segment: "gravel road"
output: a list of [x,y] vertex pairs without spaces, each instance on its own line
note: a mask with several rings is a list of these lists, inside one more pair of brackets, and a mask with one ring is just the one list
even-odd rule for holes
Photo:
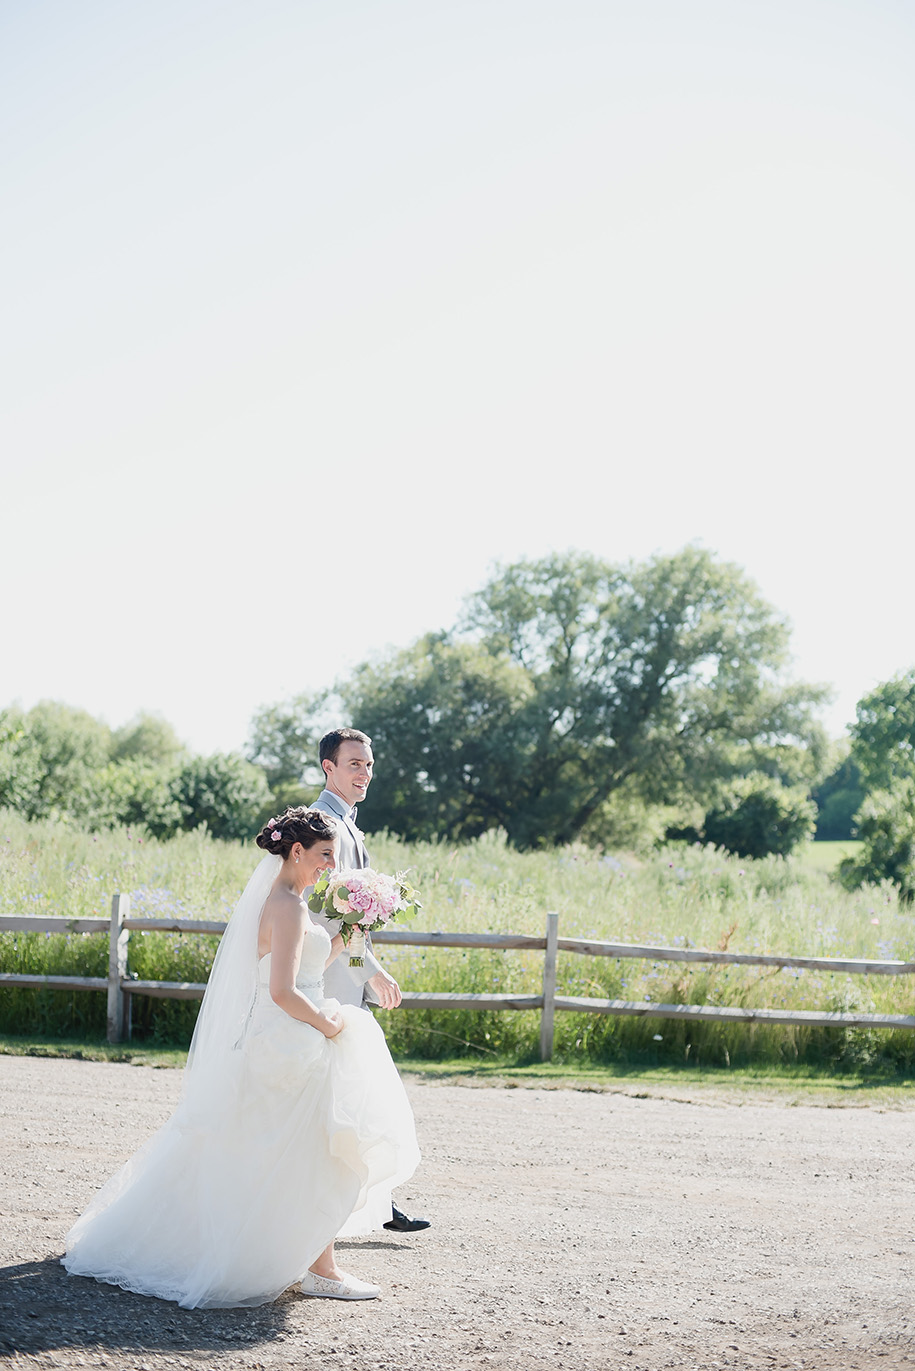
[[126,1065],[0,1056],[0,1363],[18,1368],[97,1366],[159,1371],[163,1368],[314,1369],[577,1371],[801,1367],[819,1371],[915,1367],[913,1289],[915,1162],[915,1117],[908,1109],[787,1107],[783,1104],[646,1096],[633,1086],[618,1092],[477,1087],[407,1080],[425,1156],[421,1169],[400,1196],[403,1207],[432,1217],[434,1228],[414,1236],[390,1235],[340,1245],[350,1270],[383,1286],[383,1298],[363,1304],[310,1300],[290,1291],[274,1305],[251,1311],[188,1311],[65,1274],[58,1262],[66,1231],[103,1179],[166,1118],[180,1090],[178,1072]]

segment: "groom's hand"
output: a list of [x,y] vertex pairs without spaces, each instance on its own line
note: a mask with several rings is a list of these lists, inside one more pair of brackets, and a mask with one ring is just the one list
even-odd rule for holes
[[400,988],[395,979],[381,968],[367,982],[376,996],[381,1008],[395,1008],[401,1004],[402,997]]

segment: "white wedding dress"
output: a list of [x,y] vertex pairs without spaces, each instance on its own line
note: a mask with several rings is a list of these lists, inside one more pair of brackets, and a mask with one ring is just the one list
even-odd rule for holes
[[[272,1300],[303,1277],[312,1262],[334,1237],[367,1234],[391,1218],[391,1190],[410,1176],[420,1160],[411,1110],[379,1025],[366,1010],[343,1006],[344,1029],[332,1040],[275,1006],[269,994],[269,955],[257,961],[256,923],[279,859],[268,857],[257,870],[229,926],[235,937],[224,936],[199,1018],[181,1102],[169,1121],[108,1182],[69,1233],[63,1262],[68,1271],[194,1308],[258,1305]],[[296,986],[316,1004],[324,1004],[322,976],[331,941],[323,927],[308,926]],[[228,954],[220,976],[217,972],[223,950]],[[247,975],[249,992],[237,1001]]]

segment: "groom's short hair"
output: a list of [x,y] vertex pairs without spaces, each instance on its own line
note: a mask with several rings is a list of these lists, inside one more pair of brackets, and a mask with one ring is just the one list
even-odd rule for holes
[[330,760],[335,766],[340,747],[344,741],[352,741],[371,746],[371,738],[364,733],[356,729],[347,727],[330,731],[321,739],[319,751],[319,759],[322,764],[326,760]]

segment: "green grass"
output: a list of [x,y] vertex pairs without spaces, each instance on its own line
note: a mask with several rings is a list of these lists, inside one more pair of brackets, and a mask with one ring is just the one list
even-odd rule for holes
[[805,843],[799,850],[795,859],[806,871],[821,871],[831,874],[837,871],[842,860],[847,857],[853,857],[857,855],[862,845],[860,841],[852,840],[822,841]]
[[[796,858],[743,861],[709,847],[676,845],[641,858],[626,853],[605,855],[577,845],[554,852],[518,854],[494,834],[460,847],[445,843],[405,844],[383,833],[369,838],[373,860],[382,871],[409,868],[425,902],[415,929],[543,933],[547,910],[559,911],[561,934],[603,940],[885,960],[915,957],[913,919],[889,885],[848,893],[828,874],[849,844],[809,844]],[[161,843],[133,830],[91,835],[65,824],[27,824],[7,812],[0,815],[0,912],[56,914],[65,918],[106,913],[115,890],[130,891],[135,913],[215,919],[226,917],[259,856],[252,844],[218,842],[199,832]],[[843,1072],[915,1072],[915,1033],[664,1021],[559,1013],[556,1017],[556,1068],[670,1069],[812,1067]],[[579,957],[563,952],[558,960],[560,994],[680,1003],[910,1013],[912,988],[908,979]],[[380,1015],[393,1050],[400,1059],[446,1061],[459,1057],[481,1068],[502,1061],[526,1070],[538,1057],[539,1015],[533,1012],[408,1011]],[[382,960],[407,990],[537,994],[543,954],[385,947]],[[100,993],[4,989],[0,990],[0,1033],[102,1040],[106,1002]],[[105,975],[108,937],[62,933],[0,935],[0,971]],[[205,981],[218,941],[202,935],[132,934],[129,969],[143,979]],[[188,1042],[199,1005],[137,996],[134,1005],[135,1041],[160,1049]]]
[[73,1059],[97,1062],[113,1062],[167,1068],[184,1068],[187,1056],[186,1050],[178,1047],[161,1048],[152,1044],[135,1042],[116,1044],[77,1038],[0,1034],[0,1055]]
[[845,1107],[915,1108],[915,1078],[887,1072],[855,1072],[837,1076],[831,1071],[806,1067],[750,1066],[741,1069],[658,1066],[582,1065],[571,1071],[567,1065],[537,1063],[521,1067],[509,1063],[471,1064],[459,1057],[453,1061],[432,1063],[417,1058],[398,1061],[401,1072],[439,1083],[473,1086],[496,1085],[507,1087],[582,1089],[647,1097],[717,1101],[739,1104],[770,1100],[777,1103]]

